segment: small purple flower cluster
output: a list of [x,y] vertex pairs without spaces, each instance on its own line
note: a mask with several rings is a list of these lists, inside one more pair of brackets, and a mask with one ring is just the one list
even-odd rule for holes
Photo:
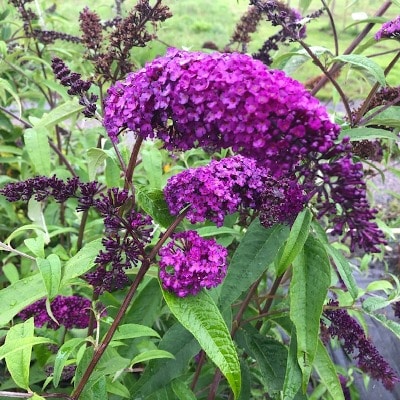
[[78,328],[82,329],[88,327],[91,305],[91,301],[83,297],[77,296],[56,296],[51,302],[50,307],[53,314],[58,323],[57,323],[48,315],[46,308],[46,299],[44,298],[37,301],[23,310],[18,314],[21,319],[24,320],[34,317],[34,323],[36,327],[41,327],[46,324],[48,328],[56,330],[61,326],[65,326],[66,329]]
[[379,40],[387,38],[388,39],[400,39],[400,15],[395,18],[394,19],[387,22],[382,25],[375,35],[375,40]]
[[69,95],[79,95],[79,104],[86,106],[82,113],[87,117],[90,118],[94,116],[97,108],[96,103],[98,96],[91,93],[89,97],[88,92],[92,84],[90,81],[86,81],[81,79],[81,74],[73,72],[68,68],[63,60],[57,57],[52,59],[52,67],[53,71],[57,78],[63,86],[69,87],[68,92]]
[[139,71],[128,75],[124,82],[117,82],[109,91],[105,103],[104,124],[111,139],[116,141],[120,130],[128,128],[144,138],[156,136],[164,141],[167,148],[185,150],[195,147],[218,149],[232,147],[234,152],[256,159],[262,165],[269,168],[271,174],[281,176],[292,171],[303,158],[315,153],[323,153],[329,149],[338,135],[339,127],[331,122],[325,108],[298,82],[287,76],[281,71],[267,70],[262,63],[246,55],[237,53],[212,53],[188,52],[170,49],[165,57],[158,58]]
[[108,190],[107,195],[101,195],[99,199],[95,199],[94,206],[97,209],[104,220],[106,235],[102,240],[104,248],[95,259],[97,266],[95,271],[86,274],[85,278],[94,288],[95,293],[100,294],[106,291],[112,291],[117,289],[121,289],[129,284],[125,270],[137,265],[145,256],[144,248],[151,239],[152,229],[152,221],[149,216],[145,216],[133,210],[129,210],[125,216],[122,208],[134,200],[127,190],[120,190],[116,188]]
[[160,268],[159,273],[163,288],[174,293],[179,297],[185,297],[189,295],[195,295],[200,292],[202,288],[210,289],[219,285],[226,275],[227,265],[226,259],[228,254],[226,249],[214,240],[207,240],[199,236],[197,232],[193,231],[186,231],[172,235],[170,242],[159,250],[159,254],[161,258],[159,264]]
[[[396,373],[378,351],[371,341],[365,335],[363,329],[357,321],[349,315],[347,311],[343,309],[330,309],[324,311],[324,315],[330,322],[328,332],[332,338],[336,337],[343,342],[343,347],[347,354],[358,353],[353,357],[356,358],[358,367],[364,372],[370,375],[373,379],[380,380],[387,390],[392,390],[400,380]],[[330,300],[328,305],[332,307],[338,307],[339,303],[334,300]]]
[[218,161],[214,160],[207,166],[188,169],[170,178],[164,189],[165,198],[171,214],[177,215],[189,202],[191,206],[186,216],[191,223],[203,222],[207,220],[213,221],[219,226],[223,225],[224,217],[237,211],[242,207],[256,207],[258,192],[262,187],[267,175],[264,168],[258,168],[255,161],[241,156],[235,156]]

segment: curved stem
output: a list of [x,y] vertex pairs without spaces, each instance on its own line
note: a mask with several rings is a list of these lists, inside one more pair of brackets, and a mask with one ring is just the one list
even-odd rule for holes
[[335,50],[335,56],[338,56],[339,54],[339,48],[338,37],[336,27],[333,16],[328,6],[324,0],[321,0],[322,3],[328,15],[330,22],[332,30],[334,40]]
[[[380,86],[379,82],[376,82],[370,91],[366,99],[363,103],[360,109],[355,117],[352,126],[356,125],[367,111],[373,97],[379,88]],[[396,55],[391,61],[384,71],[385,76],[389,75],[388,74],[400,58],[400,50]]]
[[[349,46],[343,53],[344,55],[352,53],[355,49],[371,30],[376,23],[368,23],[356,38],[352,42]],[[328,76],[323,76],[311,91],[311,94],[314,95],[325,86],[325,85],[329,80]],[[385,1],[382,5],[374,15],[374,17],[378,17],[383,15],[388,9],[392,5],[392,1]],[[329,70],[330,75],[334,75],[340,70],[344,64],[339,62],[335,62]]]
[[321,70],[324,74],[326,78],[330,80],[332,84],[340,95],[342,102],[345,108],[348,119],[351,121],[351,110],[345,94],[342,89],[338,83],[334,78],[331,72],[330,72],[326,69],[318,58],[311,50],[307,44],[302,40],[301,39],[297,39],[298,43],[303,47],[310,56],[314,62]]
[[141,137],[137,137],[134,147],[132,151],[130,159],[126,171],[124,189],[127,189],[132,186],[132,180],[133,174],[136,164],[140,148],[143,142],[143,138]]
[[95,351],[93,357],[84,373],[82,378],[71,396],[71,400],[78,400],[85,386],[93,372],[96,366],[109,344],[115,332],[127,310],[138,287],[151,265],[161,247],[173,232],[186,215],[189,209],[189,206],[182,211],[160,239],[148,256],[142,263],[137,275],[130,288],[115,318],[102,342]]

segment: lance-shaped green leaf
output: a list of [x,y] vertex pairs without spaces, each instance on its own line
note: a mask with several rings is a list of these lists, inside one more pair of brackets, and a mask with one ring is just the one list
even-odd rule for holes
[[324,346],[320,339],[318,341],[317,350],[315,356],[314,363],[314,367],[318,374],[322,382],[325,386],[332,399],[339,400],[344,400],[344,396],[343,392],[338,376],[335,366],[329,356],[327,351]]
[[74,350],[85,341],[83,338],[72,338],[64,343],[59,349],[56,356],[54,364],[53,381],[54,387],[58,387],[63,369],[69,357]]
[[394,133],[388,130],[375,128],[365,127],[359,127],[361,128],[348,129],[342,131],[339,137],[341,139],[345,137],[349,137],[351,141],[369,140],[378,139],[388,139],[397,140],[398,136]]
[[12,340],[0,347],[0,360],[20,351],[26,348],[30,348],[35,345],[47,343],[55,343],[50,339],[42,337],[24,337],[24,338]]
[[229,266],[227,274],[221,288],[219,303],[222,309],[228,307],[246,291],[262,275],[273,262],[277,255],[279,250],[286,240],[289,233],[288,227],[281,225],[276,225],[271,228],[267,229],[262,226],[257,218],[249,227],[233,256]]
[[38,120],[35,120],[34,124],[35,128],[40,127],[51,128],[56,125],[65,120],[77,115],[81,111],[86,107],[80,105],[76,99],[71,100],[66,102],[55,108]]
[[165,387],[174,379],[185,373],[189,361],[200,351],[200,346],[191,333],[180,324],[176,323],[164,335],[159,343],[158,348],[168,351],[174,355],[176,359],[159,359],[151,361],[138,381],[133,386],[129,388],[131,393],[135,393],[136,398],[146,398],[152,393],[161,388]]
[[281,343],[258,333],[254,328],[247,326],[246,328],[238,331],[237,338],[238,344],[243,347],[247,354],[248,354],[257,361],[257,367],[261,374],[264,383],[268,392],[274,392],[281,391],[283,388],[288,353],[286,347]]
[[155,359],[164,358],[169,358],[174,359],[175,357],[171,353],[164,350],[161,350],[158,349],[154,350],[149,350],[141,353],[136,356],[131,360],[130,364],[132,365],[151,360]]
[[292,226],[288,239],[283,250],[283,252],[276,269],[276,275],[281,276],[291,264],[296,257],[302,249],[306,241],[309,234],[312,215],[309,209],[305,208],[302,212],[299,213],[295,221]]
[[171,384],[172,389],[178,400],[196,400],[196,397],[190,388],[182,381],[178,379],[172,381]]
[[51,300],[58,294],[61,280],[61,262],[58,256],[54,254],[50,254],[46,259],[41,258],[37,258],[36,261],[37,265],[42,276],[43,281],[46,288],[48,298]]
[[140,185],[137,185],[136,188],[137,201],[141,208],[153,218],[156,222],[160,223],[163,227],[167,227],[174,221],[175,217],[171,216],[166,202],[165,201],[164,196],[162,190],[158,189],[150,189]]
[[61,283],[61,286],[68,285],[69,281],[85,273],[94,266],[94,261],[97,256],[99,252],[103,247],[101,239],[97,239],[87,244],[74,256],[65,264],[63,271],[63,275]]
[[101,167],[108,156],[106,152],[104,150],[97,148],[91,148],[87,150],[88,171],[89,179],[89,180],[93,180],[95,179],[98,168]]
[[42,126],[26,129],[24,133],[24,141],[26,150],[32,163],[33,168],[37,174],[48,176],[51,174],[51,165],[50,146],[48,140],[48,135],[49,133],[47,128]]
[[382,106],[374,108],[368,112],[365,116],[365,118],[370,117],[368,116],[376,115],[366,123],[366,125],[378,125],[396,128],[400,128],[400,106],[392,106],[389,108],[384,110],[377,115],[374,114],[378,111],[382,109]]
[[169,292],[163,291],[163,295],[170,310],[181,324],[192,333],[208,356],[216,365],[225,376],[236,398],[240,395],[241,377],[240,366],[236,350],[225,322],[218,308],[209,294],[204,291],[195,296],[190,296],[183,298],[179,298]]
[[357,299],[358,295],[358,287],[356,282],[353,276],[348,260],[343,256],[341,252],[329,244],[325,244],[325,248],[329,255],[332,259],[336,266],[338,272],[345,285],[353,299]]
[[[28,390],[29,386],[29,378],[30,366],[32,351],[32,345],[18,349],[18,351],[8,354],[5,359],[8,371],[18,387]],[[32,317],[23,323],[15,325],[11,327],[5,339],[5,346],[13,346],[21,339],[26,338],[30,339],[34,337],[34,322]]]
[[125,324],[120,326],[119,326],[113,336],[113,340],[120,340],[129,339],[147,336],[154,337],[160,337],[158,333],[153,329],[143,325],[137,324]]
[[328,256],[324,248],[323,244],[310,235],[308,238],[302,251],[295,260],[293,264],[293,274],[290,286],[290,317],[296,328],[297,338],[297,357],[303,376],[302,388],[304,392],[308,383],[317,347],[320,323],[320,319],[330,282],[330,266]]
[[7,324],[13,317],[23,309],[46,295],[46,290],[42,278],[40,274],[36,274],[36,275],[20,280],[5,288],[0,291],[0,302],[1,306],[0,319],[0,326]]
[[302,384],[302,374],[297,358],[297,339],[295,329],[293,326],[291,333],[291,337],[287,361],[285,377],[283,388],[283,400],[293,400],[301,388]]
[[369,72],[382,86],[386,86],[385,74],[382,68],[374,61],[368,57],[356,54],[348,54],[346,55],[341,55],[334,58],[333,57],[333,61],[339,61],[350,64],[356,68],[365,70]]
[[382,325],[393,333],[400,339],[400,324],[392,320],[386,318],[385,315],[382,314],[366,313],[372,318],[380,322]]

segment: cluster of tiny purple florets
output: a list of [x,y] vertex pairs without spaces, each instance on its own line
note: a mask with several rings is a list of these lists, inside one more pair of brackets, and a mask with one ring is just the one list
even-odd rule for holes
[[204,288],[209,289],[218,286],[225,277],[227,268],[227,250],[212,239],[208,240],[201,237],[194,231],[186,231],[172,235],[170,242],[159,250],[159,254],[161,258],[159,264],[160,268],[159,273],[163,288],[174,293],[180,297],[185,297],[189,295],[195,295]]
[[104,123],[111,139],[116,141],[120,130],[128,128],[143,137],[157,137],[163,140],[167,148],[185,150],[198,146],[212,149],[231,148],[236,152],[255,159],[264,166],[269,168],[271,174],[280,176],[290,171],[305,157],[313,153],[323,153],[329,149],[338,135],[339,127],[331,122],[325,108],[305,90],[300,83],[285,75],[282,71],[268,70],[261,62],[243,54],[206,53],[179,51],[171,48],[165,57],[158,58],[139,71],[128,75],[124,82],[119,82],[110,88],[105,104]]
[[255,161],[241,156],[236,156],[216,161],[212,161],[209,165],[197,168],[190,168],[170,178],[164,189],[164,195],[170,211],[173,215],[177,215],[189,203],[190,208],[186,215],[187,219],[192,223],[203,222],[207,220],[213,221],[219,226],[223,225],[224,217],[237,211],[242,207],[253,207],[257,205],[258,192],[262,189],[263,183],[267,175],[264,168],[258,168]]
[[24,321],[34,316],[34,323],[36,327],[41,327],[46,324],[48,328],[56,330],[61,326],[63,326],[67,329],[78,328],[82,329],[88,327],[91,305],[91,301],[83,297],[77,296],[56,296],[51,302],[50,307],[56,321],[53,320],[47,312],[46,307],[46,299],[44,298],[37,301],[20,312],[19,317]]
[[333,308],[324,311],[324,316],[328,318],[330,323],[327,331],[332,338],[336,337],[343,342],[343,347],[347,354],[352,354],[357,361],[357,366],[364,372],[370,375],[373,379],[380,380],[387,390],[392,390],[400,380],[396,373],[387,362],[380,354],[369,338],[366,337],[363,329],[357,321],[349,315],[347,311],[343,309],[334,309],[340,305],[337,301],[331,300],[328,305]]
[[400,39],[400,15],[394,19],[383,24],[380,29],[379,29],[375,35],[375,40],[378,40],[386,38],[389,39],[393,38],[396,39]]

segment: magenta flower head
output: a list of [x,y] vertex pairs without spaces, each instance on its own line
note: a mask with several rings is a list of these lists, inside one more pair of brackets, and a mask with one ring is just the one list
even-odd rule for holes
[[168,291],[175,293],[179,297],[185,297],[189,295],[195,295],[200,292],[202,288],[210,289],[219,285],[223,280],[226,274],[227,268],[227,250],[212,239],[208,240],[201,237],[194,231],[185,231],[171,236],[172,240],[165,246],[160,249],[159,254],[161,258],[159,264],[160,268],[159,275],[163,288]]
[[78,296],[56,296],[51,302],[50,307],[55,318],[58,322],[58,324],[48,315],[46,308],[46,299],[44,298],[37,301],[20,312],[19,316],[22,320],[26,320],[33,316],[34,318],[34,323],[36,327],[41,327],[46,324],[48,328],[56,330],[63,325],[66,329],[79,328],[87,328],[89,324],[89,320],[91,305],[91,300]]
[[195,147],[218,149],[232,147],[234,152],[251,157],[270,169],[270,173],[279,176],[292,171],[303,158],[311,154],[324,152],[332,146],[339,133],[339,126],[331,122],[325,108],[301,84],[280,71],[267,69],[263,63],[246,55],[237,53],[205,53],[181,51],[171,48],[164,57],[157,58],[138,71],[128,75],[125,81],[118,82],[110,88],[105,103],[104,124],[111,139],[117,142],[119,133],[124,129],[129,129],[142,137],[156,137],[164,140],[166,148],[185,150]]
[[394,19],[383,24],[381,28],[379,29],[375,35],[375,40],[388,39],[395,39],[400,40],[400,15],[395,18]]
[[218,161],[214,160],[209,165],[197,168],[188,169],[170,178],[164,189],[165,198],[171,214],[177,215],[189,202],[191,206],[186,216],[191,223],[203,222],[207,220],[215,222],[218,226],[222,226],[225,216],[235,212],[242,208],[257,206],[258,193],[262,187],[267,174],[264,168],[257,168],[255,160],[238,155]]

